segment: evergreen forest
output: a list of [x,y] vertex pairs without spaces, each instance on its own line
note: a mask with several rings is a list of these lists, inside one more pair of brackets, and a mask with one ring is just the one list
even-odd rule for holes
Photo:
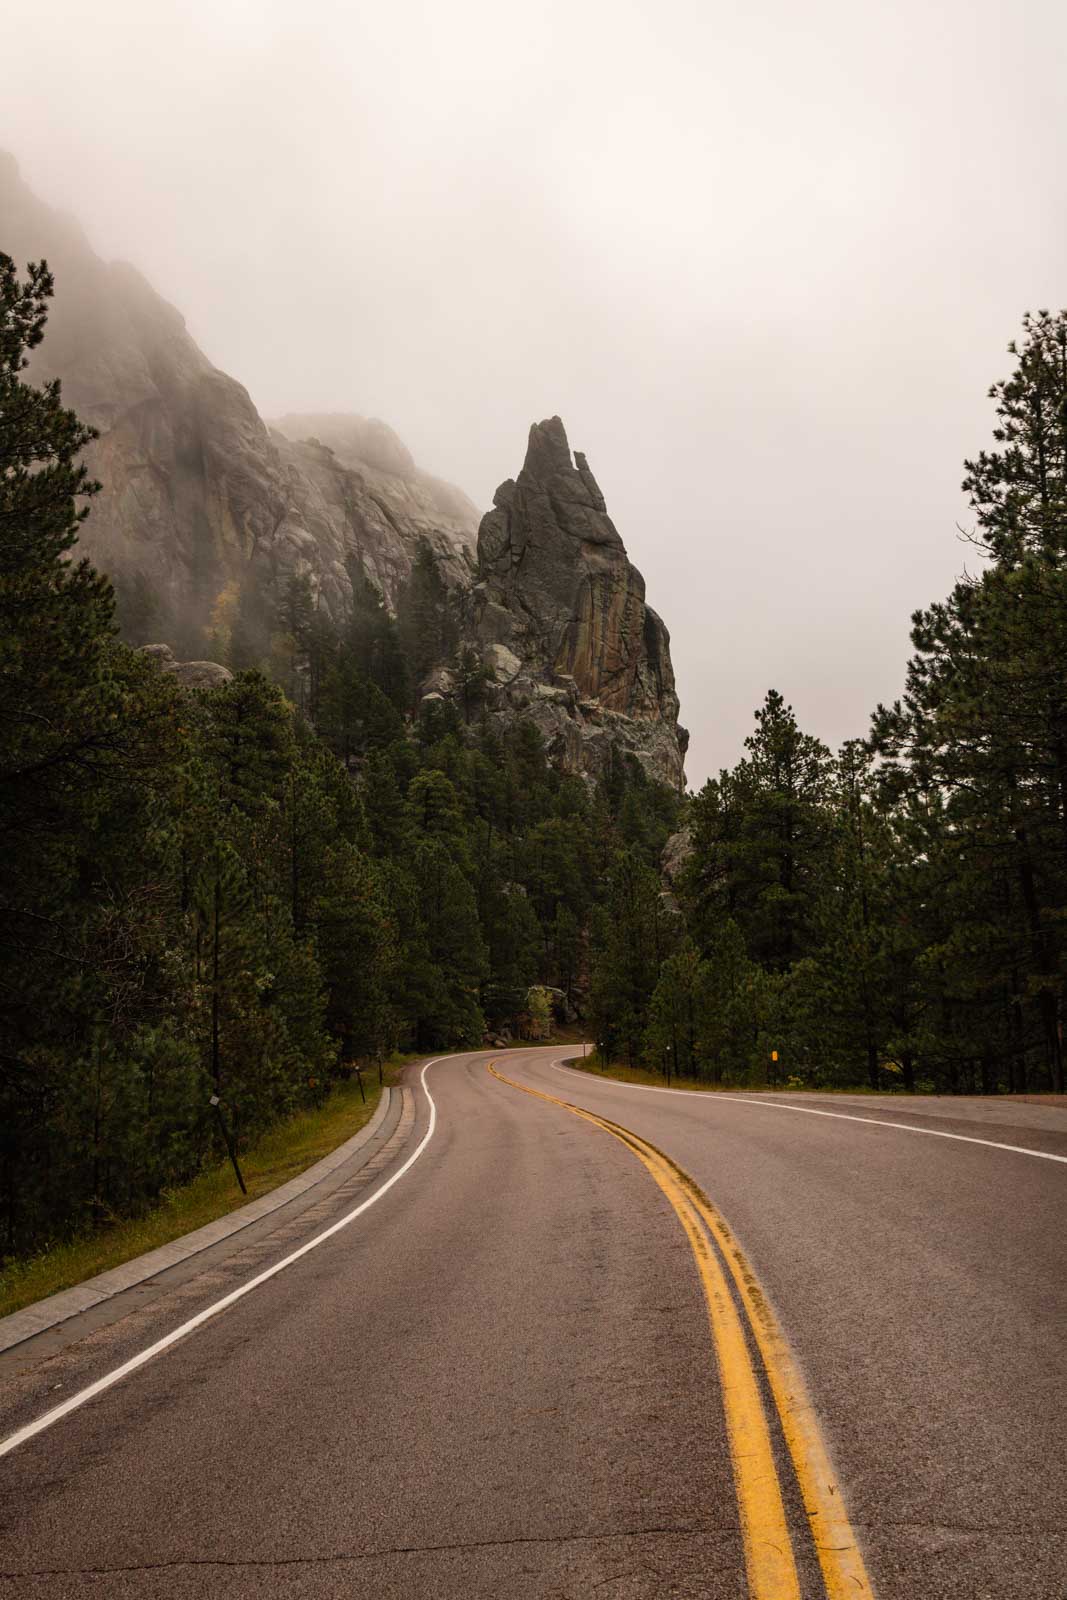
[[72,551],[94,489],[77,457],[92,434],[63,404],[57,383],[36,388],[23,377],[26,353],[42,340],[52,279],[42,264],[21,281],[11,258],[0,257],[0,1179],[0,1249],[10,1255],[142,1207],[225,1152],[211,1098],[218,1095],[238,1145],[297,1107],[321,1100],[335,1076],[393,1050],[444,1051],[544,1027],[547,1004],[572,1017],[585,975],[589,921],[616,852],[632,847],[650,875],[678,814],[678,799],[622,765],[596,790],[553,769],[531,724],[495,730],[479,715],[480,665],[459,649],[456,701],[432,700],[416,715],[414,689],[428,667],[458,651],[457,620],[428,548],[421,550],[395,618],[356,568],[352,614],[340,632],[317,617],[306,586],[292,582],[272,612],[263,597],[242,598],[213,643],[236,672],[232,682],[194,693],[119,636],[112,585]]
[[607,1056],[718,1083],[972,1093],[1064,1092],[1062,1022],[1067,965],[1067,312],[1026,317],[1011,376],[993,386],[994,445],[966,463],[963,484],[975,522],[965,536],[974,565],[946,598],[914,613],[903,697],[876,710],[869,731],[835,753],[802,729],[780,692],[768,693],[738,764],[707,783],[688,805],[692,851],[676,883],[682,918],[665,917],[636,862],[618,862],[609,877],[609,914],[594,968],[595,1027]]
[[[64,406],[59,386],[26,379],[26,356],[44,338],[52,275],[0,257],[0,1255],[24,1255],[72,1232],[139,1211],[225,1153],[211,1099],[221,1100],[238,1143],[323,1096],[337,1077],[393,1051],[438,1052],[541,1031],[546,1004],[596,1038],[600,1059],[710,1083],[960,1092],[1061,1090],[1067,889],[1067,315],[1027,318],[1011,377],[995,387],[995,446],[966,465],[976,572],[915,618],[904,696],[836,754],[801,729],[780,693],[768,693],[739,763],[684,799],[620,756],[598,784],[554,769],[532,724],[501,726],[485,713],[485,677],[427,545],[392,613],[354,561],[352,612],[340,628],[323,619],[306,584],[236,597],[219,609],[212,652],[235,672],[232,682],[193,692],[138,649],[151,597],[122,597],[74,549],[95,490],[78,458],[92,433]],[[419,699],[420,683],[446,661],[458,687],[450,698]],[[689,840],[668,885],[660,865],[669,836]]]

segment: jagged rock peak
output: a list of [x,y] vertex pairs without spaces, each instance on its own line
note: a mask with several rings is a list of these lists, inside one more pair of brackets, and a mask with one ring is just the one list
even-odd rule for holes
[[618,539],[618,534],[607,517],[604,498],[583,454],[575,451],[573,461],[566,432],[561,419],[556,416],[531,426],[525,462],[518,481],[524,487],[540,486],[550,488],[561,481],[569,486],[577,498],[595,512],[604,515],[606,523],[605,533],[608,538]]
[[474,590],[475,628],[493,671],[507,679],[506,696],[512,715],[523,710],[542,726],[553,754],[565,767],[595,775],[604,770],[613,744],[631,750],[654,776],[679,788],[685,783],[683,757],[687,736],[677,723],[678,708],[666,628],[645,602],[644,579],[629,561],[596,480],[583,454],[572,455],[562,419],[554,416],[531,427],[524,465],[517,478],[502,483],[478,533],[478,581]]
[[530,426],[526,457],[520,477],[528,483],[549,483],[557,474],[574,471],[574,465],[565,429],[560,416],[556,416]]

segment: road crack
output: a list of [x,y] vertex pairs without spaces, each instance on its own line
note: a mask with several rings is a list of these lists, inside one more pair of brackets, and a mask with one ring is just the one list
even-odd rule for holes
[[315,1555],[267,1558],[178,1557],[152,1562],[76,1567],[56,1567],[0,1571],[0,1582],[62,1576],[67,1577],[110,1576],[187,1568],[225,1568],[278,1569],[292,1567],[352,1563],[398,1556],[464,1552],[468,1550],[606,1542],[621,1539],[641,1539],[660,1536],[699,1536],[723,1539],[736,1538],[735,1528],[703,1525],[653,1525],[648,1527],[593,1533],[581,1533],[459,1541],[420,1545],[396,1545],[360,1551]]

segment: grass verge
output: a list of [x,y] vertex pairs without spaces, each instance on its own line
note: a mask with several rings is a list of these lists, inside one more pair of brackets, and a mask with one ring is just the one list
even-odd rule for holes
[[[885,1095],[901,1092],[898,1085],[889,1085],[876,1091],[861,1085],[818,1085],[794,1083],[790,1084],[715,1083],[671,1074],[670,1087],[713,1094],[719,1092],[753,1094],[776,1094],[802,1092],[860,1096],[869,1095]],[[633,1084],[662,1088],[667,1085],[663,1074],[621,1063],[605,1064],[592,1055],[583,1059],[580,1055],[566,1064],[595,1076]]]
[[[603,1064],[595,1056],[578,1057],[567,1060],[565,1064],[594,1076],[645,1086],[666,1087],[666,1081],[663,1074],[619,1063]],[[706,1081],[680,1077],[672,1074],[670,1087],[711,1092],[718,1090],[731,1089],[736,1086],[724,1084],[713,1084]]]
[[[361,1100],[357,1079],[338,1085],[319,1108],[298,1112],[269,1130],[238,1156],[249,1194],[242,1196],[228,1160],[200,1174],[187,1184],[167,1192],[164,1202],[140,1217],[120,1221],[105,1230],[81,1235],[26,1260],[12,1262],[0,1272],[0,1316],[6,1315],[176,1239],[256,1199],[298,1175],[358,1132],[371,1117],[380,1097],[376,1071],[364,1071],[366,1103]],[[401,1067],[418,1056],[394,1056],[385,1069],[385,1083],[394,1081]]]

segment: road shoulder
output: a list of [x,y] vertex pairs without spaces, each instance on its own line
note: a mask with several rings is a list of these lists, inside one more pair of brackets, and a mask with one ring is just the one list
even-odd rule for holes
[[0,1319],[0,1356],[92,1310],[227,1241],[263,1220],[291,1214],[295,1202],[327,1192],[327,1187],[348,1180],[394,1131],[401,1114],[401,1094],[386,1087],[368,1123],[339,1147],[300,1174],[252,1202],[170,1242]]

